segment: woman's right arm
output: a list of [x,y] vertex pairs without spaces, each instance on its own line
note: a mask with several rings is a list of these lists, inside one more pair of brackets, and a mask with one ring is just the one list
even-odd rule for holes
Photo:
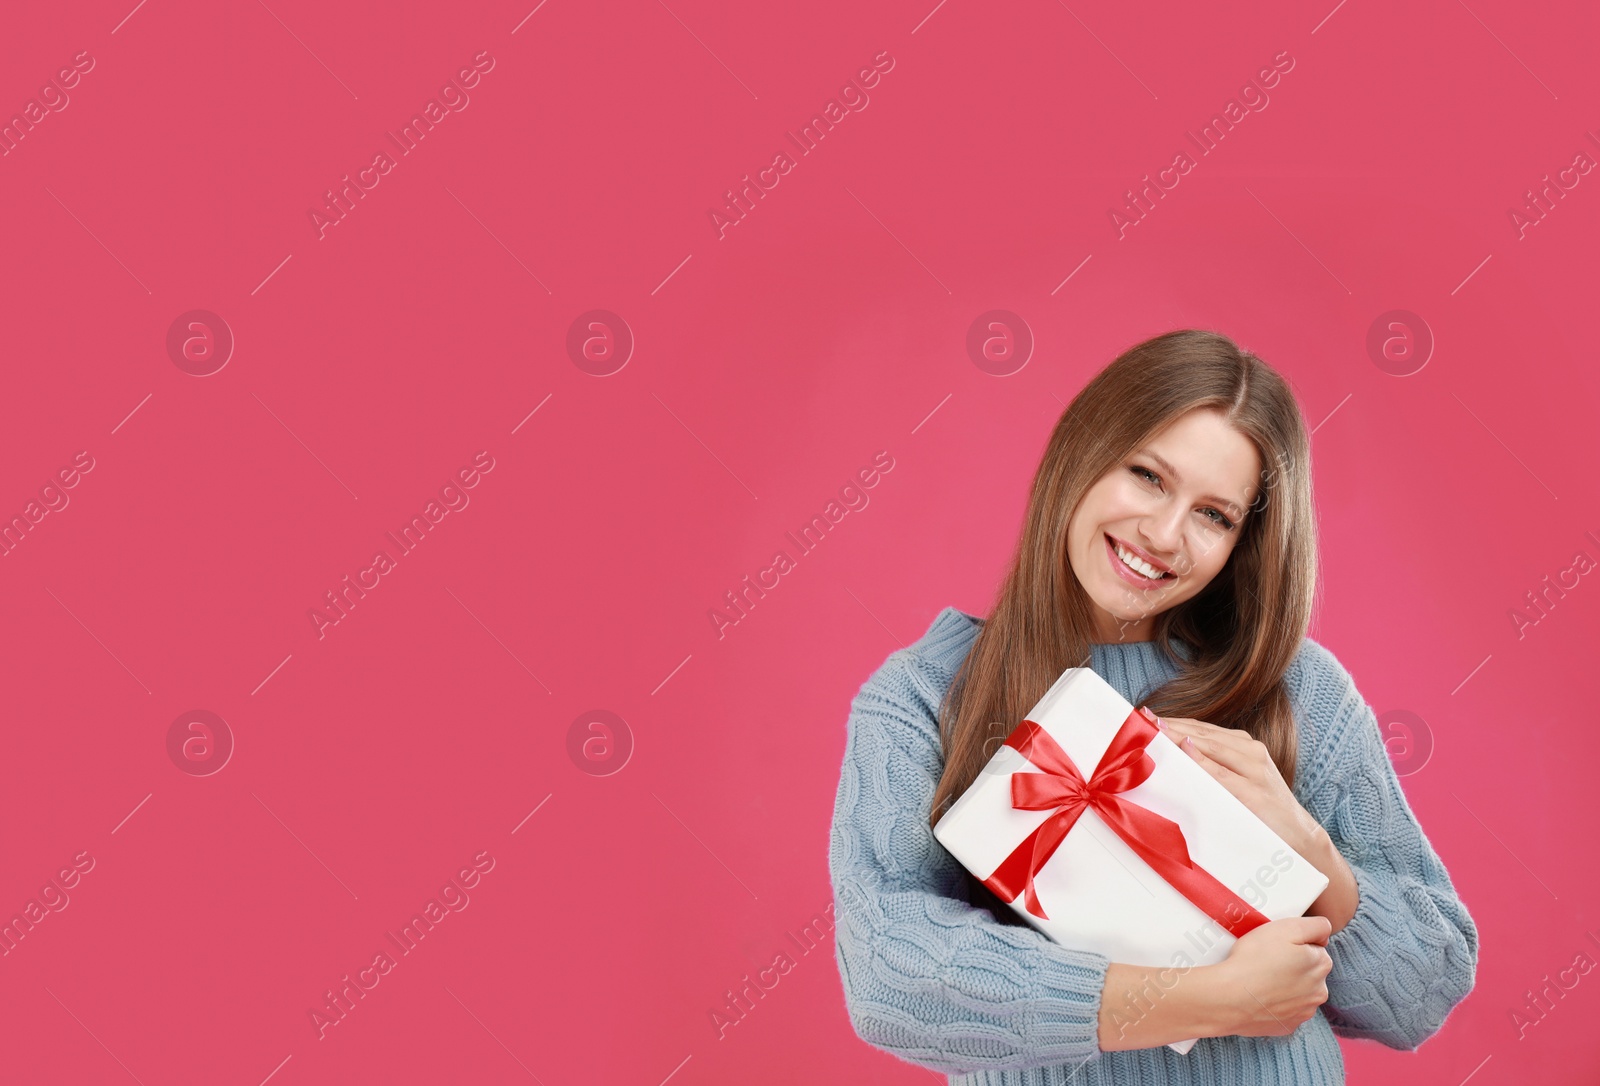
[[1098,1022],[1098,1045],[1104,1051],[1148,1048],[1196,1037],[1221,1035],[1225,1030],[1224,1005],[1217,985],[1217,966],[1192,967],[1184,971],[1113,963],[1107,969]]
[[1253,1036],[1286,1036],[1312,1017],[1328,997],[1326,979],[1333,965],[1326,948],[1332,924],[1322,916],[1301,916],[1262,924],[1235,942],[1223,963],[1184,969],[1142,967],[1114,963],[1109,967],[1101,1006],[1099,1043],[1102,1050],[1145,1048],[1189,1038],[1230,1035]]
[[1135,998],[1152,970],[1114,963],[1101,954],[1067,949],[1029,926],[1001,924],[988,910],[967,903],[964,870],[933,836],[926,817],[943,766],[936,723],[937,699],[943,691],[930,667],[911,650],[894,653],[853,699],[831,831],[828,865],[835,895],[836,955],[850,1020],[861,1039],[912,1063],[946,1073],[1081,1063],[1113,1048],[1145,1047],[1225,1031],[1216,1016],[1216,992],[1205,982],[1218,967],[1196,967],[1152,1007]]
[[828,866],[835,896],[836,956],[851,1024],[863,1040],[909,1062],[945,1073],[1082,1063],[1111,1050],[1151,1047],[1193,1037],[1287,1032],[1315,1011],[1315,1001],[1296,1019],[1309,990],[1320,987],[1315,956],[1299,944],[1325,939],[1327,922],[1320,918],[1273,922],[1239,941],[1227,962],[1176,972],[1112,962],[1101,954],[1064,948],[1030,926],[1001,924],[990,912],[965,900],[965,872],[933,836],[926,817],[942,767],[935,712],[944,688],[913,651],[895,652],[853,699],[831,830]]

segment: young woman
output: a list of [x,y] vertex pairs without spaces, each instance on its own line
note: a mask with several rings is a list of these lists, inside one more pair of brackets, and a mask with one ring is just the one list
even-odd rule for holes
[[[1220,334],[1188,330],[1162,334],[1121,354],[1077,395],[1056,425],[1034,480],[1020,543],[987,620],[946,607],[919,642],[892,654],[853,699],[829,847],[839,965],[849,1017],[862,1040],[965,1085],[1018,1086],[1071,1083],[1340,1084],[1345,1071],[1335,1034],[1410,1051],[1432,1035],[1475,983],[1478,931],[1402,793],[1372,712],[1335,656],[1306,635],[1318,582],[1308,436],[1291,392],[1279,373]],[[1064,669],[1088,664],[1132,704],[1148,704],[1181,747],[1330,880],[1304,916],[1265,923],[1234,943],[1226,960],[1175,974],[1061,946],[1027,925],[936,843],[931,827]],[[1166,1043],[1201,1037],[1186,1055]]]

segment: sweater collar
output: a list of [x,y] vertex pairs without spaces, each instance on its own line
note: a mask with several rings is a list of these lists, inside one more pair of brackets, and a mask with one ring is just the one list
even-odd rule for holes
[[[1180,665],[1175,664],[1155,641],[1091,643],[1090,667],[1128,700],[1137,705],[1153,689],[1177,675]],[[932,624],[925,647],[935,655],[949,655],[952,668],[967,651],[985,619],[948,606]],[[1193,660],[1193,649],[1187,642],[1174,638],[1171,642],[1174,651],[1183,662]]]

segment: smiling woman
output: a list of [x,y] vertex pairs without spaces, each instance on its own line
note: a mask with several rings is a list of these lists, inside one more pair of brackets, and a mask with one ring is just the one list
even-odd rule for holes
[[1150,640],[1156,611],[1168,609],[1196,595],[1221,570],[1241,536],[1261,460],[1253,443],[1229,425],[1221,409],[1203,408],[1190,411],[1126,457],[1121,470],[1110,470],[1083,495],[1068,524],[1067,554],[1080,583],[1099,606],[1094,615],[1098,641]]
[[[1150,706],[1163,714],[1223,722],[1265,743],[1285,781],[1293,784],[1296,756],[1295,729],[1282,679],[1309,625],[1317,574],[1316,528],[1311,504],[1309,435],[1291,391],[1277,371],[1217,333],[1185,329],[1157,336],[1126,351],[1091,380],[1058,419],[1034,481],[1017,556],[993,613],[941,720],[946,761],[930,823],[969,786],[1000,740],[1023,715],[1066,667],[1088,663],[1091,645],[1147,642],[1173,659],[1173,641],[1193,649],[1193,660]],[[1263,486],[1265,464],[1280,465],[1274,486]]]
[[[1333,654],[1306,636],[1316,589],[1317,553],[1307,428],[1286,380],[1264,362],[1217,333],[1182,329],[1125,350],[1077,395],[1056,424],[1035,476],[1016,553],[987,619],[946,608],[918,642],[891,655],[853,699],[828,854],[837,907],[836,952],[851,1020],[862,1039],[965,1086],[1028,1086],[1039,1083],[1343,1084],[1339,1035],[1412,1050],[1437,1031],[1475,982],[1478,930],[1404,797],[1373,713]],[[931,826],[970,788],[996,749],[1066,669],[1088,665],[1130,704],[1149,706],[1170,738],[1328,881],[1305,915],[1270,920],[1237,937],[1224,960],[1187,970],[1178,984],[1165,983],[1160,969],[1058,944],[1025,923],[934,839]],[[1198,1037],[1186,1053],[1167,1046]]]

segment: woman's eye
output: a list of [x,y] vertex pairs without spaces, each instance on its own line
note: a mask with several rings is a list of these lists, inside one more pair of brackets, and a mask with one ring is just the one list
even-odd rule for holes
[[[1213,508],[1207,507],[1206,513],[1216,515],[1208,518],[1226,530],[1232,530],[1234,526],[1233,522],[1219,511]],[[1140,478],[1145,478],[1159,485],[1159,477],[1152,471],[1139,465],[1130,465],[1130,471]]]

